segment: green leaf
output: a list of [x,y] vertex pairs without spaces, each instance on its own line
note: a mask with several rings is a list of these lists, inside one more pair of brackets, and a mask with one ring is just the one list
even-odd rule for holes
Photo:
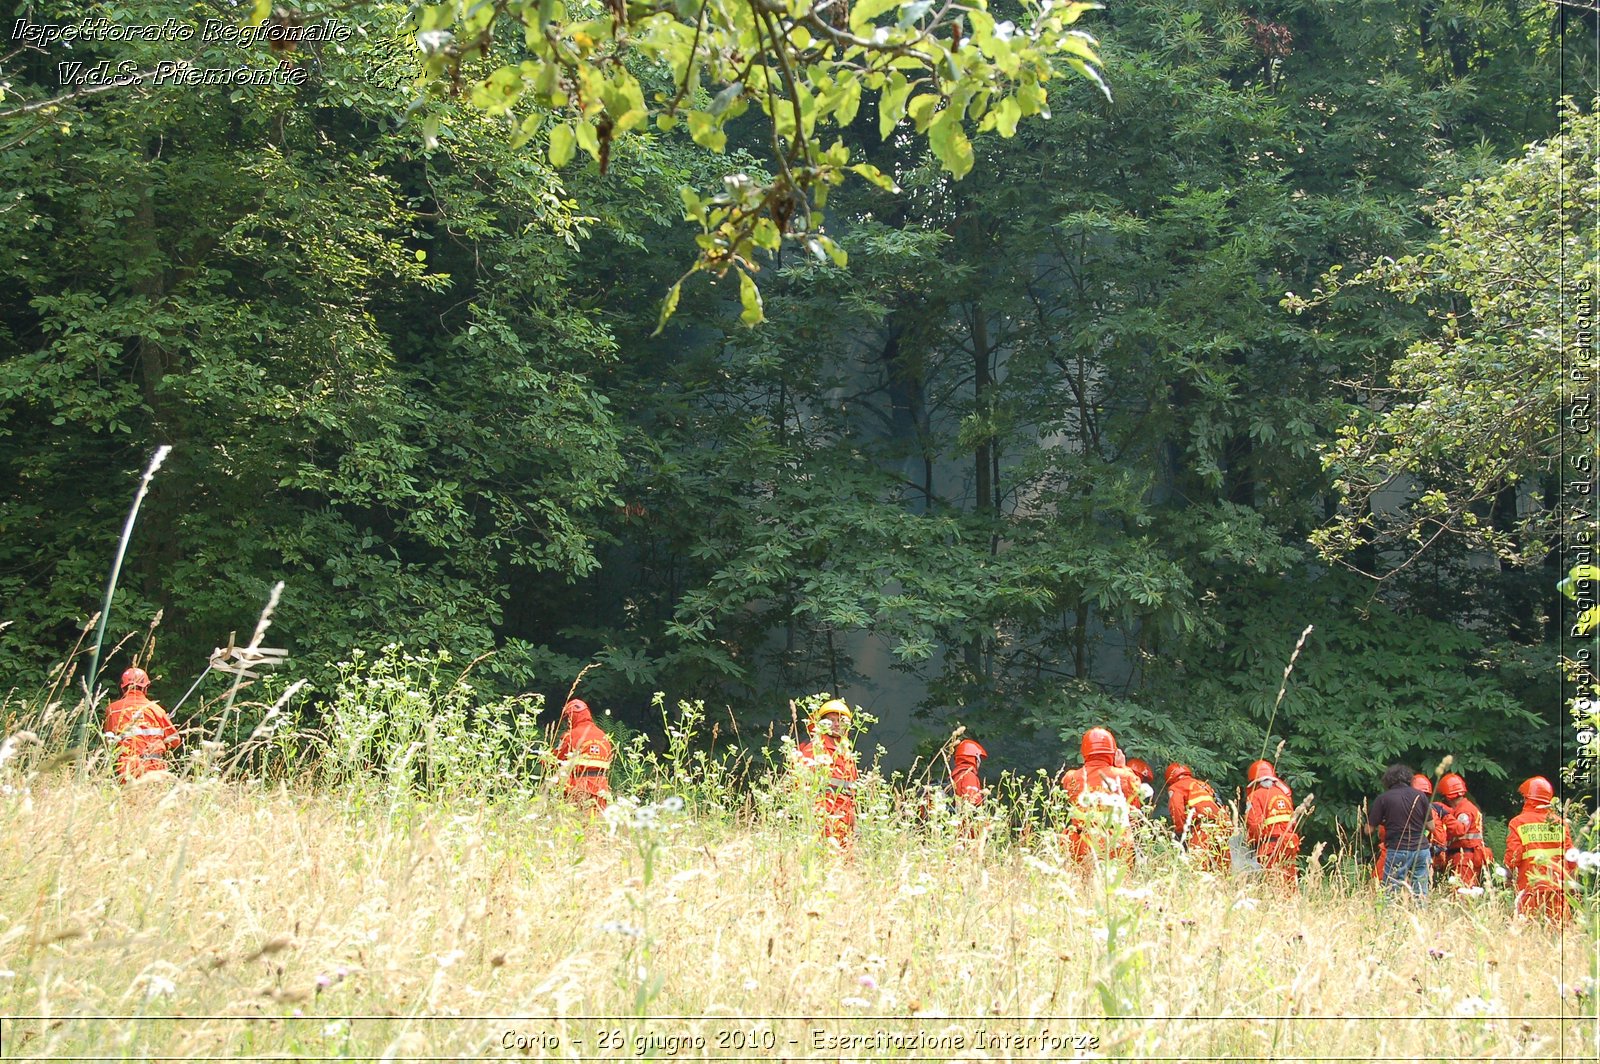
[[765,320],[763,302],[759,289],[753,279],[747,272],[740,270],[740,301],[743,308],[740,317],[741,322],[749,327],[754,327]]
[[615,132],[625,132],[641,125],[646,121],[648,114],[640,86],[631,74],[624,71],[613,80],[606,82],[601,89],[601,98],[607,113],[612,119]]
[[953,108],[948,108],[936,115],[928,130],[929,145],[947,170],[959,180],[971,170],[974,163],[974,155],[972,147]]
[[744,87],[741,82],[735,81],[727,86],[714,97],[708,110],[711,115],[718,116],[722,115],[743,92]]
[[859,110],[862,87],[860,79],[853,74],[845,74],[841,80],[840,94],[841,98],[835,112],[835,121],[841,128],[849,126],[854,120]]
[[830,258],[836,266],[843,268],[848,265],[848,257],[847,252],[829,237],[820,234],[809,239],[808,244],[815,254],[820,252]]
[[1021,107],[1014,97],[1006,97],[995,104],[991,113],[994,115],[995,127],[1003,138],[1009,139],[1015,135],[1018,122],[1021,116]]
[[598,162],[599,156],[599,144],[597,130],[591,122],[580,120],[576,123],[575,130],[577,143]]
[[929,124],[940,101],[940,97],[935,94],[922,94],[911,100],[907,108],[907,113],[914,121],[918,132],[928,131]]
[[870,163],[861,163],[848,167],[851,171],[863,177],[876,186],[892,193],[899,193],[900,189],[894,180]]
[[726,135],[715,116],[699,111],[691,111],[686,115],[692,139],[701,146],[719,153],[724,152],[726,145]]
[[869,35],[875,18],[899,5],[900,0],[857,0],[851,10],[849,23],[852,33],[863,36]]
[[911,87],[904,74],[897,70],[889,75],[888,81],[879,97],[878,107],[880,136],[886,139],[904,115],[907,97]]
[[664,298],[661,307],[656,328],[651,335],[656,336],[662,332],[665,325],[678,306],[681,293],[681,281],[673,284]]
[[576,137],[571,123],[559,123],[551,131],[548,147],[548,154],[551,165],[558,168],[563,167],[572,160],[576,150]]

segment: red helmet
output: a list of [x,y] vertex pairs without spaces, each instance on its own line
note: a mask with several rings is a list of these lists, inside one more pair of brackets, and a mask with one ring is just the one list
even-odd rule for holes
[[591,715],[590,708],[586,702],[580,699],[572,699],[565,704],[561,717],[575,721],[579,720],[590,719]]
[[1108,729],[1101,727],[1092,727],[1084,733],[1080,743],[1080,753],[1083,758],[1097,757],[1110,758],[1117,752],[1116,739]]
[[975,740],[968,738],[961,740],[956,746],[954,752],[954,758],[959,760],[968,758],[975,759],[987,756],[987,751]]
[[1524,781],[1519,788],[1519,793],[1530,803],[1538,805],[1548,805],[1554,798],[1553,788],[1549,780],[1541,776],[1535,776]]
[[1247,784],[1254,785],[1265,779],[1275,778],[1275,769],[1271,762],[1264,760],[1257,760],[1250,765],[1247,771]]
[[1179,779],[1192,776],[1192,771],[1190,767],[1181,763],[1170,763],[1165,770],[1165,781],[1168,788]]
[[1125,766],[1133,771],[1144,784],[1154,785],[1154,772],[1150,765],[1141,758],[1128,758]]
[[1431,796],[1434,790],[1433,785],[1426,775],[1419,773],[1414,775],[1411,782],[1411,786],[1422,793]]
[[1463,776],[1453,773],[1447,773],[1439,779],[1438,788],[1439,795],[1448,801],[1453,801],[1466,795],[1467,789]]
[[147,690],[151,682],[149,676],[142,668],[132,667],[123,672],[120,681],[121,687],[125,690],[132,688]]

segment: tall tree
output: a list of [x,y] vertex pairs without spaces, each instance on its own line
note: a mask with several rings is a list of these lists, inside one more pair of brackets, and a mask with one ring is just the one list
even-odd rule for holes
[[[308,78],[227,93],[136,88],[63,113],[29,112],[6,128],[15,141],[3,157],[10,223],[0,237],[0,319],[3,323],[0,592],[14,626],[0,648],[13,676],[56,659],[99,584],[134,472],[158,442],[175,448],[146,505],[118,604],[119,624],[137,624],[161,606],[173,669],[187,669],[252,618],[276,578],[288,581],[277,629],[310,669],[356,645],[400,639],[439,644],[468,655],[494,648],[513,572],[557,570],[575,576],[594,566],[594,514],[609,509],[620,464],[612,415],[585,375],[614,349],[608,331],[560,285],[582,227],[549,167],[512,150],[491,122],[463,123],[431,153],[397,122],[408,104],[402,36],[374,22],[348,47],[302,56]],[[238,63],[229,45],[201,51],[201,64]],[[132,62],[155,63],[164,44],[132,45]],[[27,72],[43,82],[54,71],[37,56]],[[141,11],[140,18],[188,14],[181,6]]]

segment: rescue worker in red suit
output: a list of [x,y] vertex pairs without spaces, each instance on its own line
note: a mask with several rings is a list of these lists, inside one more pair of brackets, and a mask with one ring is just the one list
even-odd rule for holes
[[121,675],[122,697],[109,704],[102,731],[109,739],[117,743],[116,768],[119,781],[126,783],[145,775],[168,772],[167,752],[178,747],[182,741],[165,709],[146,695],[151,680],[143,669],[133,666]]
[[1554,798],[1552,785],[1545,777],[1531,777],[1518,788],[1524,799],[1523,810],[1509,822],[1505,858],[1508,875],[1515,876],[1518,912],[1522,915],[1543,917],[1555,921],[1565,921],[1571,918],[1569,891],[1575,872],[1575,862],[1567,860],[1566,855],[1573,845],[1567,822],[1550,808]]
[[1482,812],[1469,797],[1463,776],[1448,772],[1439,780],[1438,793],[1448,804],[1444,820],[1446,832],[1445,870],[1454,874],[1463,886],[1473,887],[1481,884],[1485,869],[1495,860],[1492,850],[1484,840]]
[[[1439,866],[1447,844],[1445,823],[1440,813],[1440,805],[1436,802],[1430,802],[1430,817],[1428,827],[1428,840],[1432,856],[1432,863],[1435,868]],[[1413,777],[1412,785],[1420,792],[1432,798],[1434,791],[1434,785],[1425,775],[1418,773]]]
[[1113,733],[1102,727],[1092,727],[1085,732],[1079,744],[1084,765],[1065,771],[1060,780],[1060,786],[1072,801],[1071,817],[1064,838],[1069,853],[1075,861],[1113,858],[1131,864],[1134,855],[1129,818],[1142,809],[1139,778],[1134,772],[1117,764],[1119,752]]
[[1432,809],[1437,827],[1437,833],[1430,835],[1433,852],[1432,872],[1436,875],[1450,875],[1450,867],[1448,852],[1448,835],[1449,805],[1435,793]]
[[1152,767],[1145,760],[1138,758],[1128,758],[1125,763],[1125,767],[1135,775],[1144,789],[1140,790],[1141,799],[1154,799],[1154,783],[1155,777]]
[[[1434,855],[1441,855],[1446,845],[1445,827],[1435,808],[1430,814],[1427,831],[1427,839]],[[1375,883],[1381,882],[1387,857],[1386,836],[1385,829],[1381,824],[1376,831],[1378,841],[1373,872],[1373,879]],[[1425,775],[1418,773],[1413,776],[1411,783],[1412,788],[1431,797],[1434,789],[1432,784]]]
[[951,777],[952,792],[956,798],[973,806],[982,806],[984,799],[984,791],[979,772],[981,760],[988,752],[975,740],[966,738],[959,741],[954,750]]
[[809,739],[797,745],[795,771],[803,786],[815,789],[816,796],[814,808],[821,821],[821,833],[823,841],[844,851],[852,846],[855,832],[855,792],[858,776],[855,754],[847,741],[847,731],[854,717],[848,704],[841,699],[831,699],[817,706],[808,720]]
[[1269,879],[1275,879],[1285,888],[1293,887],[1297,880],[1297,862],[1301,841],[1294,829],[1294,803],[1291,789],[1276,777],[1273,765],[1265,760],[1257,760],[1250,765],[1247,774],[1246,839],[1255,850],[1255,856]]
[[1165,779],[1168,795],[1168,805],[1175,837],[1195,857],[1200,869],[1220,873],[1227,872],[1231,866],[1228,840],[1233,831],[1231,819],[1227,809],[1217,801],[1214,789],[1207,783],[1194,777],[1189,766],[1173,762],[1166,768]]
[[604,809],[611,795],[608,774],[614,751],[612,742],[593,721],[590,707],[582,699],[571,699],[563,708],[561,719],[566,726],[553,752],[560,768],[568,798],[581,805]]

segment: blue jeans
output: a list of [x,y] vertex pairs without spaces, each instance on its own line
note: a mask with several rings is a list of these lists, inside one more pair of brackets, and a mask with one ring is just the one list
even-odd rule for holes
[[1385,887],[1396,892],[1403,887],[1419,898],[1427,896],[1431,877],[1431,849],[1425,848],[1413,851],[1387,851],[1383,871],[1382,882]]

